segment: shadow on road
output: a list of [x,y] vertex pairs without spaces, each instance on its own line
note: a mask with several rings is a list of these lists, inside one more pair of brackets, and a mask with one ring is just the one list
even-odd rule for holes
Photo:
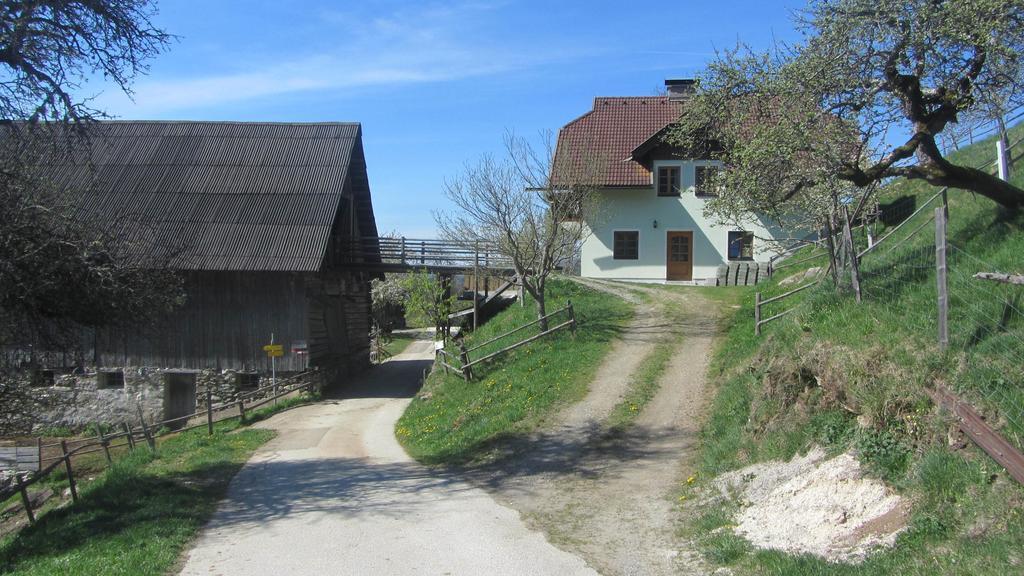
[[[374,366],[359,374],[342,379],[325,389],[323,393],[324,399],[381,398],[408,398],[414,396],[422,385],[423,376],[433,363],[433,357],[424,359],[392,359],[382,364]],[[418,341],[411,346],[421,345]]]

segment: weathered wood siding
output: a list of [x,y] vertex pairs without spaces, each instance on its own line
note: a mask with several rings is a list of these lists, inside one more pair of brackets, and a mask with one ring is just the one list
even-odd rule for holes
[[331,370],[340,377],[356,373],[369,366],[369,333],[371,322],[369,287],[369,276],[364,273],[333,272],[321,274],[309,280],[310,305],[309,309],[310,349],[311,361],[316,365]]
[[307,278],[313,274],[285,272],[193,272],[188,274],[186,284],[187,302],[163,323],[135,336],[116,332],[101,332],[97,337],[96,363],[100,366],[140,366],[203,369],[270,370],[270,361],[262,350],[263,345],[269,343],[272,332],[287,354],[277,360],[278,371],[303,370],[309,357],[290,353],[293,343],[308,339],[308,301],[306,293]]

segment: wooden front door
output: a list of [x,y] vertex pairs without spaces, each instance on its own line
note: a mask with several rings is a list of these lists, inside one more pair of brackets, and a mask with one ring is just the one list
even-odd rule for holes
[[666,280],[692,280],[692,264],[693,248],[692,243],[693,235],[692,231],[668,231],[667,236],[667,263]]

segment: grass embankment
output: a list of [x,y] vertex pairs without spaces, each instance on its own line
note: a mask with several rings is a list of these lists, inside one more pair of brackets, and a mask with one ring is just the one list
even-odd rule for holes
[[[107,470],[100,455],[85,456],[75,466],[81,499],[78,503],[46,511],[39,516],[37,523],[0,542],[0,572],[5,574],[48,576],[58,574],[105,575],[162,575],[174,568],[183,550],[213,513],[234,475],[257,448],[274,436],[273,431],[249,428],[233,419],[215,423],[215,434],[211,436],[202,428],[159,439],[156,453],[149,451],[144,442],[133,452],[124,454]],[[248,423],[262,420],[277,412],[309,401],[305,398],[291,398],[253,412]],[[65,485],[60,474],[54,474],[51,484],[58,493]],[[91,468],[96,468],[96,479],[90,482],[84,480]]]
[[[1007,355],[1020,354],[1021,317],[1010,316],[998,330],[982,321],[1007,312],[997,295],[1015,297],[992,285],[982,285],[965,275],[963,263],[951,265],[951,348],[944,354],[935,343],[935,277],[927,255],[935,253],[932,227],[928,227],[892,255],[883,250],[864,258],[865,302],[859,306],[850,296],[838,296],[830,286],[821,286],[791,298],[777,311],[797,305],[795,313],[765,327],[765,336],[754,338],[752,292],[732,319],[725,342],[717,350],[710,373],[718,391],[702,435],[699,475],[702,479],[758,461],[790,457],[817,443],[836,453],[853,448],[868,468],[913,500],[911,522],[894,549],[877,554],[858,566],[832,564],[816,559],[755,550],[726,529],[732,515],[721,509],[706,511],[689,526],[711,560],[731,567],[739,573],[802,574],[1000,574],[1024,570],[1024,492],[1000,467],[972,445],[962,451],[948,447],[949,419],[929,401],[924,389],[937,381],[950,386],[983,410],[1012,442],[1024,436],[1015,423],[999,414],[1013,414],[1024,405],[1021,367],[1006,366]],[[1024,248],[1024,217],[1007,217],[990,200],[955,189],[950,192],[949,242],[1004,271],[1021,271]],[[899,182],[886,188],[883,199],[915,194],[919,206],[937,190],[920,182]],[[960,151],[958,161],[978,166],[993,157],[994,143],[987,141]],[[824,264],[822,260],[782,271],[767,285],[759,287],[768,297],[793,287],[779,286],[777,281],[812,266]],[[1012,129],[1011,142],[1024,135],[1024,126]],[[1018,170],[1014,183],[1024,185],[1024,170]]]
[[[446,374],[438,367],[432,372],[421,393],[411,404],[396,426],[396,436],[414,458],[427,463],[462,463],[483,457],[495,443],[508,436],[525,433],[537,426],[555,408],[583,397],[596,370],[621,328],[631,315],[631,306],[619,298],[581,286],[568,280],[553,280],[549,283],[547,311],[555,311],[572,299],[579,327],[574,337],[567,329],[541,339],[475,368],[475,380],[467,383],[457,374]],[[469,348],[536,319],[535,306],[529,301],[525,307],[512,306],[466,337],[466,344]],[[512,340],[500,342],[494,346],[508,345],[525,335],[519,332]]]

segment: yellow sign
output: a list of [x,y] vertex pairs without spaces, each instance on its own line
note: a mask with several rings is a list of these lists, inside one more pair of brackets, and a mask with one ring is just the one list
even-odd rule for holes
[[266,352],[268,357],[281,357],[284,356],[283,345],[277,344],[267,344],[269,345],[264,345],[262,349]]

